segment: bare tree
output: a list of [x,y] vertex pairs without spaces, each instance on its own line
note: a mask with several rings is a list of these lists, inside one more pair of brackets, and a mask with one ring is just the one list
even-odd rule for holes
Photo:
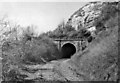
[[36,35],[35,30],[36,26],[32,25],[30,26],[29,26],[25,28],[22,29],[23,33],[22,31],[23,41],[31,40],[33,36],[34,38]]
[[12,41],[18,40],[19,36],[18,38],[18,31],[19,33],[18,28],[22,28],[20,26],[16,24],[12,24],[10,20],[8,18],[4,17],[5,18],[0,19],[0,57],[2,57],[2,48],[5,42],[14,42]]

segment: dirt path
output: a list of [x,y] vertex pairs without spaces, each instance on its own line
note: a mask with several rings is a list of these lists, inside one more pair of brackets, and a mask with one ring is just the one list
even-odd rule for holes
[[[57,61],[52,61],[44,65],[26,65],[24,66],[30,70],[28,71],[20,70],[21,74],[24,74],[28,76],[28,77],[24,79],[34,79],[38,78],[42,79],[40,78],[47,80],[53,80],[68,81],[83,81],[83,80],[82,76],[81,76],[76,73],[77,72],[72,69],[72,65],[68,63],[70,61],[68,60],[59,60]],[[37,70],[33,73],[29,72],[31,71],[35,71],[33,70]]]

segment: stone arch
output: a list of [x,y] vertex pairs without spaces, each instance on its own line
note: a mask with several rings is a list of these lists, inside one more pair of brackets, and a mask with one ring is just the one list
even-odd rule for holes
[[63,44],[61,48],[62,58],[69,58],[74,54],[75,54],[77,50],[75,45],[72,43],[68,42],[68,43]]

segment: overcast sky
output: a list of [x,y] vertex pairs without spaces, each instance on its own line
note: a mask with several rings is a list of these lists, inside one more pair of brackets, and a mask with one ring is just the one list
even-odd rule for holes
[[[68,0],[64,0],[65,1],[67,2],[63,2],[64,1],[62,0],[59,1],[63,1],[62,2],[58,2],[58,0],[41,0],[40,2],[37,0],[29,0],[29,3],[28,0],[26,0],[26,2],[22,0],[21,1],[19,0],[13,0],[8,2],[8,0],[4,0],[4,3],[3,0],[0,0],[0,17],[5,16],[3,15],[7,15],[9,19],[16,23],[21,25],[22,26],[27,26],[32,24],[38,26],[38,29],[35,29],[39,32],[45,32],[50,30],[54,30],[61,21],[65,20],[65,21],[76,11],[87,3],[89,1],[85,0],[83,3],[82,0],[79,3],[78,1],[80,0],[75,0],[73,1],[75,2],[70,2],[74,0],[70,0],[69,1],[68,3]],[[52,2],[49,2],[50,1]]]

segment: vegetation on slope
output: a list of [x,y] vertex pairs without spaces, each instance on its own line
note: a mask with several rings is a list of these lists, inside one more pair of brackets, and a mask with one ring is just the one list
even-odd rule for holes
[[[82,72],[84,72],[87,79],[87,80],[104,81],[117,81],[118,79],[118,61],[118,43],[118,33],[119,28],[118,24],[120,21],[118,19],[120,11],[118,8],[118,3],[105,3],[107,4],[103,10],[102,11],[102,16],[98,17],[95,23],[97,28],[96,33],[97,33],[95,39],[88,45],[87,49],[83,51],[83,53],[80,52],[76,54],[72,57],[72,61],[78,66],[78,70],[84,71]],[[81,73],[79,71],[77,72]],[[113,13],[114,11],[114,15]],[[111,12],[108,12],[109,11]]]

